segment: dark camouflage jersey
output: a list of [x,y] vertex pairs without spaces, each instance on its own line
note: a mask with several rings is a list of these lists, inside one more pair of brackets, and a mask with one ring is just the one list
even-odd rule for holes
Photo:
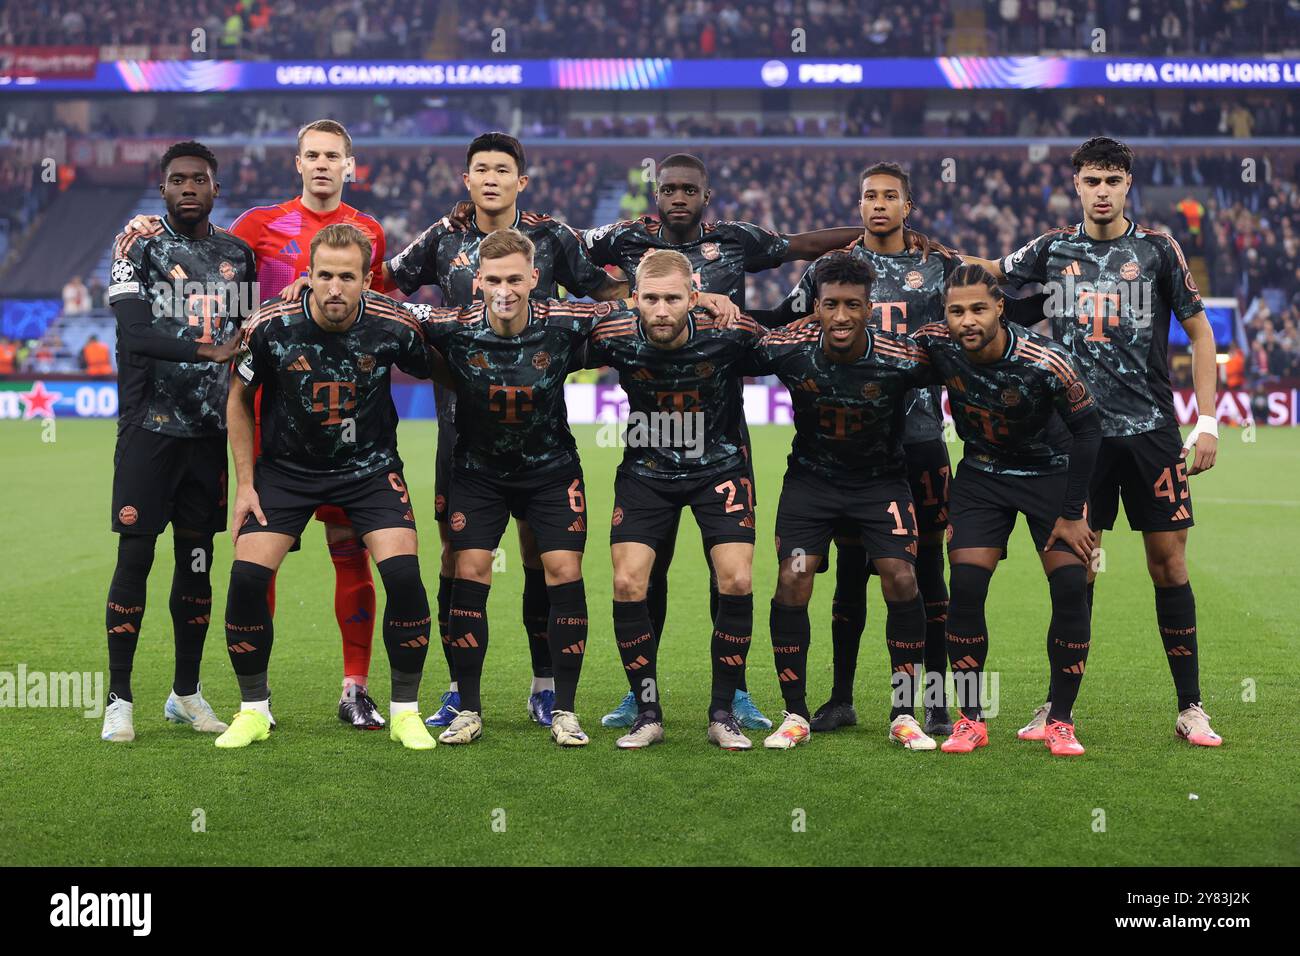
[[508,338],[498,336],[489,323],[483,302],[462,308],[410,307],[421,319],[431,347],[439,352],[448,366],[457,396],[455,466],[493,477],[509,479],[551,468],[579,466],[576,444],[569,428],[564,386],[568,372],[580,365],[585,342],[595,321],[615,311],[611,303],[581,303],[553,300],[529,301],[529,323],[520,335]]
[[679,246],[662,238],[660,220],[646,216],[636,220],[621,221],[583,232],[582,237],[593,261],[600,266],[615,265],[626,274],[630,286],[634,289],[636,272],[642,258],[650,249],[670,249],[682,253],[690,262],[696,287],[701,292],[726,295],[741,309],[745,309],[745,274],[774,268],[782,264],[789,249],[789,239],[747,222],[723,221],[702,224],[699,237]]
[[753,374],[776,374],[790,392],[796,433],[788,461],[824,477],[855,483],[882,476],[902,476],[905,471],[901,440],[907,392],[931,382],[927,353],[906,334],[868,328],[868,347],[862,356],[850,364],[833,363],[823,350],[821,325],[813,323],[801,327],[789,326],[769,331],[757,344],[749,371]]
[[[485,236],[472,219],[468,229],[457,228],[445,217],[424,231],[388,263],[393,280],[402,292],[410,296],[424,286],[437,285],[442,292],[442,304],[446,307],[465,307],[483,299],[477,283],[480,244]],[[542,300],[558,298],[560,285],[574,296],[590,296],[610,279],[608,274],[592,263],[577,232],[558,220],[534,212],[518,212],[514,226],[535,244],[534,264],[539,273],[538,284],[530,294],[532,298]],[[438,418],[454,425],[456,394],[435,384]]]
[[1001,266],[1010,283],[1042,282],[1048,295],[1045,311],[1051,319],[1054,336],[1072,355],[1096,398],[1106,438],[1133,435],[1176,424],[1167,356],[1170,313],[1185,321],[1203,310],[1201,299],[1180,247],[1172,237],[1132,223],[1123,236],[1105,242],[1088,237],[1081,224],[1043,234],[1004,259]]
[[[150,303],[153,330],[196,343],[221,344],[238,333],[239,324],[253,304],[243,303],[256,277],[255,259],[249,245],[226,231],[211,226],[207,236],[193,240],[176,233],[164,217],[162,234],[147,239],[127,232],[116,236],[108,290],[109,305],[135,299]],[[210,362],[171,362],[123,352],[118,338],[117,361],[119,389],[119,425],[134,425],[163,434],[184,437],[209,436],[225,432],[229,366]]]
[[[933,253],[923,262],[920,254],[911,251],[895,254],[876,253],[868,249],[861,237],[847,247],[832,254],[847,253],[871,266],[876,276],[871,289],[873,327],[908,334],[929,323],[942,320],[944,315],[944,290],[947,277],[961,263]],[[942,439],[942,417],[936,389],[919,389],[908,394],[903,444],[913,444]],[[815,270],[825,256],[811,264],[797,284],[773,312],[777,323],[783,325],[813,312],[816,298]]]
[[[699,309],[688,316],[689,338],[680,348],[665,350],[647,341],[637,311],[616,312],[596,323],[587,346],[587,367],[615,367],[629,402],[628,441],[619,470],[640,476],[665,479],[701,479],[748,466],[748,446],[743,403],[743,369],[763,329],[745,315],[731,328],[720,328],[715,319]],[[693,448],[673,439],[698,436]],[[686,433],[686,427],[703,430]]]
[[1008,321],[1008,343],[1002,358],[984,365],[970,361],[961,345],[950,337],[947,323],[938,323],[918,329],[914,339],[928,351],[934,380],[946,385],[955,426],[965,445],[963,465],[997,474],[1037,476],[1066,472],[1069,461],[1069,434],[1052,427],[1056,412],[1065,423],[1091,413],[1097,406],[1071,355],[1059,343]]
[[311,317],[309,288],[299,300],[286,303],[273,298],[262,305],[247,325],[245,348],[237,362],[237,374],[250,387],[261,386],[261,458],[288,472],[309,477],[352,479],[403,467],[398,453],[396,431],[398,419],[391,394],[392,366],[421,379],[431,376],[423,327],[406,305],[374,292],[363,292],[360,315],[346,332],[326,332]]

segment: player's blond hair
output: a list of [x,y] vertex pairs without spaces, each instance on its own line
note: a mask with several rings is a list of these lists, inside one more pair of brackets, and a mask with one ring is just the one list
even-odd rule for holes
[[660,278],[679,274],[686,282],[689,289],[692,285],[693,274],[690,262],[684,254],[675,250],[665,249],[651,249],[643,256],[636,270],[638,280]]
[[520,231],[514,228],[505,228],[494,231],[482,240],[479,247],[479,260],[500,259],[515,254],[522,254],[530,264],[534,261],[535,249],[534,243]]
[[358,246],[363,254],[362,273],[369,272],[372,252],[372,246],[369,238],[362,230],[348,223],[335,223],[320,229],[313,238],[310,245],[310,259],[313,272],[316,249],[322,245],[336,249],[342,249],[351,246]]
[[297,137],[298,152],[301,153],[303,140],[306,134],[314,131],[332,134],[340,136],[343,140],[345,157],[351,158],[353,154],[353,146],[351,137],[343,124],[327,118],[318,120],[303,126],[299,131]]

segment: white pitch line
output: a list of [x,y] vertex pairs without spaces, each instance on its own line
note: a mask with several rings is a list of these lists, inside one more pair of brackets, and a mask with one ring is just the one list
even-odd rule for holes
[[1290,507],[1300,507],[1300,501],[1284,499],[1244,499],[1209,497],[1199,497],[1193,500],[1211,504],[1256,505]]

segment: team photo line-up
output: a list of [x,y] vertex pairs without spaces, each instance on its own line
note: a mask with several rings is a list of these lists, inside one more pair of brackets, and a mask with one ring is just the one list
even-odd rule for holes
[[[706,736],[724,750],[751,749],[745,730],[766,730],[765,747],[784,750],[856,721],[852,687],[872,575],[885,600],[891,695],[887,737],[907,749],[967,753],[989,744],[980,691],[989,645],[984,602],[1018,514],[1025,515],[1050,591],[1047,695],[1018,736],[1063,757],[1084,754],[1071,716],[1088,660],[1097,548],[1123,505],[1129,526],[1143,535],[1159,635],[1175,685],[1177,737],[1200,747],[1222,744],[1200,703],[1195,602],[1184,560],[1192,509],[1188,478],[1215,465],[1218,421],[1204,413],[1184,441],[1177,428],[1167,354],[1171,312],[1189,335],[1198,408],[1215,409],[1216,357],[1212,331],[1179,244],[1125,217],[1134,155],[1111,137],[1089,138],[1071,156],[1083,217],[993,261],[964,255],[905,227],[912,207],[908,172],[889,161],[868,166],[858,179],[860,225],[783,236],[748,222],[704,222],[711,195],[705,163],[687,153],[668,156],[656,168],[657,215],[582,231],[519,205],[529,180],[523,146],[504,132],[483,133],[469,145],[463,179],[470,197],[390,259],[379,221],[341,201],[355,161],[346,128],[320,119],[298,132],[299,197],[246,211],[224,229],[209,221],[219,191],[217,158],[199,142],[177,142],[160,157],[162,216],[136,216],[116,238],[108,297],[117,321],[120,404],[111,518],[120,539],[105,612],[111,688],[101,735],[108,742],[135,739],[131,673],[158,534],[172,524],[175,567],[169,603],[175,634],[175,674],[163,715],[237,749],[266,739],[274,726],[268,677],[278,568],[313,516],[321,522],[336,575],[335,609],[344,649],[340,720],[419,750],[479,740],[493,555],[513,515],[524,569],[522,620],[533,664],[527,711],[563,747],[589,743],[574,710],[589,626],[582,565],[587,529],[584,479],[563,396],[568,373],[585,368],[615,369],[631,410],[610,525],[614,634],[630,690],[600,723],[625,730],[615,745],[638,750],[665,739],[656,654],[667,616],[667,573],[684,507],[698,522],[710,571],[712,685]],[[776,729],[749,696],[745,668],[753,635],[754,471],[743,407],[744,377],[774,375],[789,389],[795,433],[775,515],[779,573],[768,622],[784,716]],[[435,620],[419,568],[414,510],[397,448],[392,369],[433,382],[437,412],[435,513],[442,549]],[[223,627],[242,703],[228,726],[200,693],[199,668],[211,613],[213,537],[227,528],[227,445],[234,468],[232,564]],[[835,542],[832,694],[815,712],[808,704],[809,599]],[[745,275],[796,260],[812,264],[775,309],[746,311]],[[392,674],[387,719],[367,690],[377,605],[371,562],[386,592],[379,622]],[[436,713],[423,720],[417,701],[430,640],[440,640],[450,680]],[[952,470],[942,433],[941,387],[965,450]],[[430,285],[441,290],[442,307],[395,300]],[[1035,283],[1045,291],[1013,298],[1002,287]]]

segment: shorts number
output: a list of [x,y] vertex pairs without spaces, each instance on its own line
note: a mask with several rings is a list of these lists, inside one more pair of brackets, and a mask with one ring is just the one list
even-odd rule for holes
[[[735,481],[728,480],[715,487],[715,491],[721,494],[725,492],[727,496],[723,511],[730,513],[747,509],[745,504],[735,502],[737,491]],[[753,510],[753,483],[747,478],[741,478],[740,482],[746,489],[749,510]]]
[[[926,495],[922,502],[922,506],[931,506],[939,504],[939,499],[935,495],[930,471],[923,471],[919,477],[924,487]],[[948,499],[948,493],[950,470],[950,466],[942,466],[938,471],[943,480],[943,499]]]
[[[1189,496],[1188,482],[1185,462],[1180,460],[1173,469],[1166,467],[1153,485],[1154,496],[1158,498],[1164,498],[1171,503],[1181,499],[1186,500]],[[1174,483],[1176,478],[1178,486],[1176,493]]]
[[571,510],[582,515],[585,509],[585,499],[582,491],[580,488],[581,479],[574,479],[568,489],[568,499]]
[[894,517],[896,525],[890,532],[895,535],[917,535],[917,523],[913,504],[909,501],[908,512],[911,519],[911,530],[907,528],[902,521],[901,512],[897,501],[892,501],[886,510]]
[[401,503],[409,503],[409,493],[401,477],[398,473],[390,473],[388,477],[390,485],[393,489],[401,495],[400,500]]

